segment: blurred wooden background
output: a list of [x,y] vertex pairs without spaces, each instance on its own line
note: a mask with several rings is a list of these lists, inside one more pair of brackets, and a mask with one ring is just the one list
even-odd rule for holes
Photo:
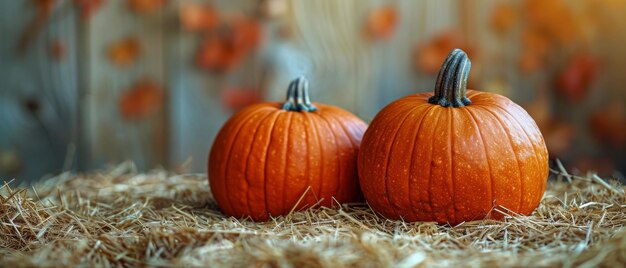
[[[470,85],[475,88],[501,93],[526,106],[538,122],[546,125],[544,132],[552,154],[575,168],[594,169],[618,176],[613,170],[624,170],[626,166],[622,136],[612,136],[615,131],[626,131],[624,111],[626,78],[622,69],[626,56],[623,50],[626,38],[625,1],[537,0],[522,1],[468,0],[391,1],[275,0],[254,1],[250,0],[181,1],[173,0],[24,0],[0,2],[0,172],[0,178],[30,181],[65,170],[87,170],[132,159],[140,170],[161,167],[204,173],[209,148],[222,124],[240,105],[235,103],[262,100],[282,101],[288,82],[299,75],[306,75],[310,81],[313,100],[340,106],[368,121],[386,104],[404,95],[432,90],[436,74],[416,67],[417,56],[437,38],[469,50],[473,63]],[[223,17],[247,16],[260,24],[263,43],[240,62],[234,70],[216,72],[197,67],[197,54],[208,34],[187,29],[181,22],[187,4],[208,4]],[[557,32],[571,32],[571,39],[546,45],[545,52],[535,55],[541,63],[529,71],[533,63],[519,63],[528,50],[527,34],[534,17],[533,5],[569,13],[570,23],[582,26],[575,29],[556,23]],[[584,100],[570,100],[556,89],[554,80],[574,56],[591,54],[598,61],[597,76],[585,90]],[[121,99],[141,81],[150,81],[163,95],[155,111],[139,118],[125,118],[120,109]],[[374,39],[365,36],[364,27],[373,11],[390,6],[397,21],[390,37]],[[132,63],[121,67],[109,56],[111,45],[127,39],[136,39],[138,55]],[[590,121],[596,113],[611,115],[615,129]],[[42,24],[35,28],[44,1],[52,2],[52,8]],[[605,136],[616,142],[605,145],[601,139]],[[601,110],[610,103],[616,108],[607,111]],[[599,134],[593,128],[609,128]]]

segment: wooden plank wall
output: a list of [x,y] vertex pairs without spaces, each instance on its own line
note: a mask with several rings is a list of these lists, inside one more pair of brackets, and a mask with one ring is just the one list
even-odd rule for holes
[[[2,165],[0,172],[0,180],[9,180],[16,178],[20,181],[30,181],[35,180],[48,173],[57,173],[72,166],[73,162],[71,156],[76,147],[72,141],[78,139],[76,129],[78,98],[78,67],[80,59],[77,53],[77,48],[79,37],[75,23],[77,16],[72,10],[66,9],[52,15],[51,23],[39,30],[25,46],[19,44],[24,31],[36,14],[27,1],[0,1],[0,161]],[[66,46],[64,59],[59,61],[51,60],[50,47],[55,40],[62,40]]]
[[[167,16],[173,9],[160,9],[151,14],[139,15],[129,12],[125,1],[112,1],[101,9],[84,30],[86,41],[85,62],[82,62],[86,76],[84,98],[81,104],[84,108],[81,124],[83,128],[85,164],[83,168],[87,169],[94,168],[104,163],[114,163],[131,158],[140,169],[152,168],[157,164],[166,163],[167,155],[167,104],[166,108],[144,120],[125,121],[121,119],[118,109],[120,95],[131,87],[139,79],[150,79],[162,85],[168,85],[165,53],[171,39],[167,38],[176,29],[166,24]],[[136,37],[140,44],[140,54],[136,63],[128,68],[115,68],[105,55],[111,43],[130,37]]]
[[[414,92],[431,90],[435,77],[417,72],[413,69],[415,45],[445,29],[456,29],[473,34],[464,36],[471,44],[490,53],[478,53],[475,60],[483,66],[473,66],[472,79],[482,82],[478,86],[495,90],[489,83],[499,79],[510,81],[512,86],[507,93],[515,100],[524,103],[534,99],[536,90],[528,90],[547,78],[541,76],[525,77],[516,75],[517,64],[514,57],[519,51],[519,33],[504,38],[496,36],[487,29],[491,10],[497,0],[439,0],[420,1],[404,0],[387,1],[377,0],[295,0],[289,1],[289,10],[283,18],[291,25],[295,38],[290,42],[279,42],[275,36],[267,37],[265,46],[238,71],[225,77],[208,73],[194,67],[193,58],[201,37],[182,31],[177,22],[178,7],[186,1],[168,1],[167,7],[148,15],[137,15],[128,11],[124,0],[110,0],[88,23],[81,21],[74,10],[51,21],[23,55],[15,52],[16,41],[32,15],[32,10],[23,1],[0,1],[0,152],[15,151],[27,162],[21,171],[10,175],[24,181],[36,179],[48,172],[54,173],[71,167],[83,170],[101,167],[106,164],[132,160],[142,170],[158,167],[174,168],[189,160],[189,172],[205,172],[208,150],[218,130],[232,113],[220,103],[220,88],[244,78],[267,84],[267,100],[282,100],[289,81],[300,74],[309,77],[313,100],[343,107],[368,121],[386,104],[397,98]],[[162,84],[168,97],[163,109],[146,120],[135,122],[121,121],[117,106],[120,95],[140,77],[148,77]],[[389,3],[396,5],[402,19],[394,38],[387,42],[364,42],[362,36],[362,23],[371,8]],[[138,62],[127,69],[114,68],[105,56],[107,47],[113,42],[131,35],[138,36],[143,47]],[[257,2],[242,0],[217,0],[209,2],[223,10],[239,9],[251,13]],[[66,45],[66,58],[59,62],[52,61],[48,55],[49,43],[60,38]],[[32,116],[20,105],[31,96],[38,96],[42,104],[37,118]],[[603,82],[613,98],[625,98],[620,85]],[[624,81],[619,67],[612,67],[611,81]],[[621,47],[608,47],[598,52],[608,54],[620,51]],[[616,27],[615,36],[626,36],[625,27]],[[275,30],[276,25],[267,22],[264,26],[269,33]],[[608,44],[620,44],[608,36],[603,39]],[[575,113],[573,120],[584,120],[584,115]],[[257,77],[269,69],[270,77]]]

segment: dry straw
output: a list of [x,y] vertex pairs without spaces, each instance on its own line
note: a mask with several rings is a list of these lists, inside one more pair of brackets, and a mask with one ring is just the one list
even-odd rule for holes
[[224,217],[218,210],[211,195],[204,175],[185,175],[156,171],[146,174],[136,174],[132,164],[127,163],[106,171],[75,176],[63,174],[29,188],[12,189],[8,183],[0,187],[0,267],[61,266],[216,266],[301,267],[312,266],[347,267],[356,266],[373,267],[388,266],[403,267],[438,266],[515,267],[532,266],[623,267],[626,263],[626,200],[623,186],[592,175],[585,177],[572,176],[562,171],[553,171],[558,178],[551,181],[539,209],[530,216],[511,215],[503,221],[484,220],[464,223],[457,226],[440,226],[433,223],[410,223],[386,220],[374,214],[368,207],[361,204],[345,205],[336,209],[322,208],[298,212],[263,223]]

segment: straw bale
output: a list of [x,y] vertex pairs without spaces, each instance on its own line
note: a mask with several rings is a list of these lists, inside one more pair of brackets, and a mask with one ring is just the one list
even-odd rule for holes
[[411,223],[387,220],[373,213],[366,204],[346,204],[332,208],[317,208],[298,212],[263,223],[226,217],[220,213],[211,195],[205,174],[178,174],[157,170],[145,174],[137,173],[130,162],[107,170],[76,175],[66,173],[32,186],[14,188],[9,182],[0,187],[0,267],[149,266],[202,267],[208,266],[307,267],[446,267],[450,266],[491,267],[563,266],[568,267],[624,267],[626,263],[626,204],[625,187],[616,181],[608,181],[592,174],[581,177],[555,171],[539,208],[530,216],[516,215],[505,208],[494,208],[510,215],[502,221],[487,220],[467,222],[454,226],[443,226],[432,223]]

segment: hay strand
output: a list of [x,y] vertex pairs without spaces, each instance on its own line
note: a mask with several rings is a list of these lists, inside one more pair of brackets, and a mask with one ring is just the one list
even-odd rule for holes
[[109,170],[74,176],[66,173],[31,187],[14,189],[7,182],[0,187],[0,267],[58,266],[182,266],[186,267],[223,266],[320,267],[386,266],[409,267],[432,266],[517,267],[521,266],[620,267],[626,263],[626,198],[623,186],[614,181],[607,181],[593,174],[583,177],[553,170],[553,174],[567,177],[567,181],[551,181],[539,208],[530,216],[518,215],[504,208],[494,208],[507,215],[504,221],[487,220],[467,222],[454,226],[441,226],[434,223],[411,223],[387,220],[373,213],[366,204],[353,204],[329,208],[315,208],[297,212],[262,223],[225,217],[219,211],[211,196],[206,177],[201,174],[171,174],[159,170],[139,175],[132,163],[125,163]]

